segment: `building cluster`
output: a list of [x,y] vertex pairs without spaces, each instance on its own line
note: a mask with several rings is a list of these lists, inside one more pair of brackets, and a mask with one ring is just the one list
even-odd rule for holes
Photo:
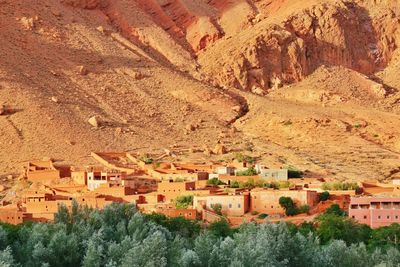
[[[77,204],[91,208],[100,209],[114,202],[127,203],[134,203],[142,213],[160,213],[170,217],[182,217],[210,222],[225,218],[233,225],[238,225],[244,222],[289,219],[284,216],[285,211],[279,203],[280,197],[290,197],[297,206],[308,206],[308,214],[301,214],[292,219],[305,220],[310,215],[321,212],[334,203],[349,211],[349,216],[360,222],[376,227],[400,221],[400,198],[384,197],[357,196],[355,190],[339,191],[331,191],[330,201],[320,202],[319,194],[323,191],[322,186],[324,181],[320,179],[304,178],[289,179],[287,169],[269,169],[264,166],[245,162],[215,163],[204,163],[160,162],[128,153],[92,153],[93,157],[100,165],[81,168],[70,167],[67,171],[56,168],[50,160],[29,162],[26,167],[26,178],[30,186],[21,192],[12,203],[4,203],[0,208],[0,221],[15,224],[27,221],[52,221],[60,205],[64,205],[71,210],[74,200]],[[382,190],[382,186],[377,184],[369,184],[364,192]],[[397,185],[385,188],[393,193],[397,192]],[[284,183],[284,188],[264,185]],[[248,175],[243,175],[243,171],[252,170]],[[252,186],[240,186],[246,184]]]

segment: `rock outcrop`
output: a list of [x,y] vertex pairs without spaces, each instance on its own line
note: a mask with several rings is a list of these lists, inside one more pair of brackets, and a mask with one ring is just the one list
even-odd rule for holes
[[295,12],[276,23],[265,20],[229,39],[222,40],[216,45],[206,51],[199,56],[199,61],[205,73],[221,86],[231,86],[260,94],[260,89],[265,90],[276,87],[280,83],[286,84],[300,81],[321,65],[340,65],[360,72],[364,74],[371,74],[381,69],[387,65],[400,41],[398,37],[400,13],[398,8],[381,0],[369,5],[362,1],[341,1],[326,2]]

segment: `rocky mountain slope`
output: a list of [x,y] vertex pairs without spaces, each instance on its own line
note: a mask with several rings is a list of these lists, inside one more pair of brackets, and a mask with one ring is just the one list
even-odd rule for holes
[[[0,173],[12,173],[26,160],[47,156],[77,164],[86,163],[92,150],[150,150],[171,147],[195,148],[214,147],[219,140],[233,151],[251,147],[254,153],[271,166],[292,165],[316,175],[330,176],[335,179],[388,179],[400,171],[399,159],[400,147],[399,126],[400,6],[397,0],[117,0],[46,0],[38,2],[0,0],[0,103],[11,108],[7,114],[0,116]],[[95,128],[87,121],[94,116],[99,125]]]

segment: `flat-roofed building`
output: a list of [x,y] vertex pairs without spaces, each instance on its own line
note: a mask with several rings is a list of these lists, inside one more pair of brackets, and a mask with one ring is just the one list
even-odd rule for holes
[[36,160],[38,161],[33,161],[29,162],[26,171],[26,175],[28,180],[32,182],[49,183],[53,182],[54,181],[58,181],[60,178],[60,174],[59,170],[56,169],[53,164],[52,161],[46,161]]
[[282,181],[284,181],[288,180],[288,170],[286,169],[271,169],[267,168],[263,165],[259,164],[256,164],[255,168],[260,177],[267,179]]
[[313,208],[318,202],[318,194],[316,191],[306,190],[285,190],[263,189],[255,189],[250,192],[250,207],[251,211],[268,214],[282,214],[285,212],[279,203],[279,199],[282,197],[290,197],[298,206],[303,205],[308,205]]
[[400,197],[352,197],[350,201],[349,212],[349,217],[352,218],[358,222],[364,224],[366,224],[373,228],[376,228],[390,225],[394,223],[400,223]]
[[207,210],[212,211],[215,204],[221,205],[221,214],[229,216],[243,216],[249,209],[249,196],[248,192],[241,192],[237,194],[206,195],[208,196],[194,196],[193,201],[193,206],[198,212],[202,212],[203,210]]
[[105,170],[97,168],[92,168],[91,170],[87,171],[87,185],[89,190],[92,191],[99,187],[100,185],[108,183],[121,183],[121,181],[126,174],[122,172],[114,170]]

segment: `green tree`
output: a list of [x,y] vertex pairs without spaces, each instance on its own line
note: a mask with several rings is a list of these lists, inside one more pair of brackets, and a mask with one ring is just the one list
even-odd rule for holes
[[214,203],[216,204],[211,204],[211,208],[215,211],[214,212],[220,215],[222,214],[222,205],[218,203]]
[[225,184],[225,183],[221,181],[217,178],[211,178],[213,179],[209,179],[207,182],[208,185],[221,185]]
[[395,223],[389,226],[382,227],[372,230],[370,242],[369,246],[372,248],[383,248],[396,247],[400,249],[400,224]]
[[[252,176],[257,175],[257,172],[254,167],[251,167],[247,168],[248,169],[242,171],[238,171],[236,172],[236,176]],[[254,181],[253,182],[254,184]]]
[[174,201],[176,208],[181,209],[187,209],[188,207],[189,206],[193,204],[193,196],[178,196]]
[[353,220],[340,216],[333,214],[322,214],[317,219],[319,226],[316,232],[322,243],[325,244],[332,240],[342,240],[349,244],[362,242],[367,243],[371,234],[371,230],[368,226],[356,224]]
[[88,244],[86,249],[86,253],[83,259],[83,267],[92,267],[103,266],[104,264],[104,259],[105,253],[103,235],[101,231],[99,231],[94,233],[92,237],[89,239]]
[[329,199],[330,195],[331,194],[327,191],[325,191],[319,194],[319,200],[321,201],[325,201]]
[[346,212],[342,210],[338,204],[332,204],[330,207],[325,210],[325,214],[330,214],[340,216],[345,216],[346,214]]
[[232,229],[231,229],[229,224],[225,219],[221,219],[221,220],[211,223],[208,228],[210,232],[214,235],[218,237],[226,237],[232,235],[233,233]]
[[285,212],[287,216],[292,216],[298,214],[298,210],[293,200],[289,197],[282,196],[279,200],[279,204],[285,209]]
[[12,267],[19,266],[14,260],[11,248],[9,247],[8,247],[4,250],[0,251],[0,266],[3,267]]

